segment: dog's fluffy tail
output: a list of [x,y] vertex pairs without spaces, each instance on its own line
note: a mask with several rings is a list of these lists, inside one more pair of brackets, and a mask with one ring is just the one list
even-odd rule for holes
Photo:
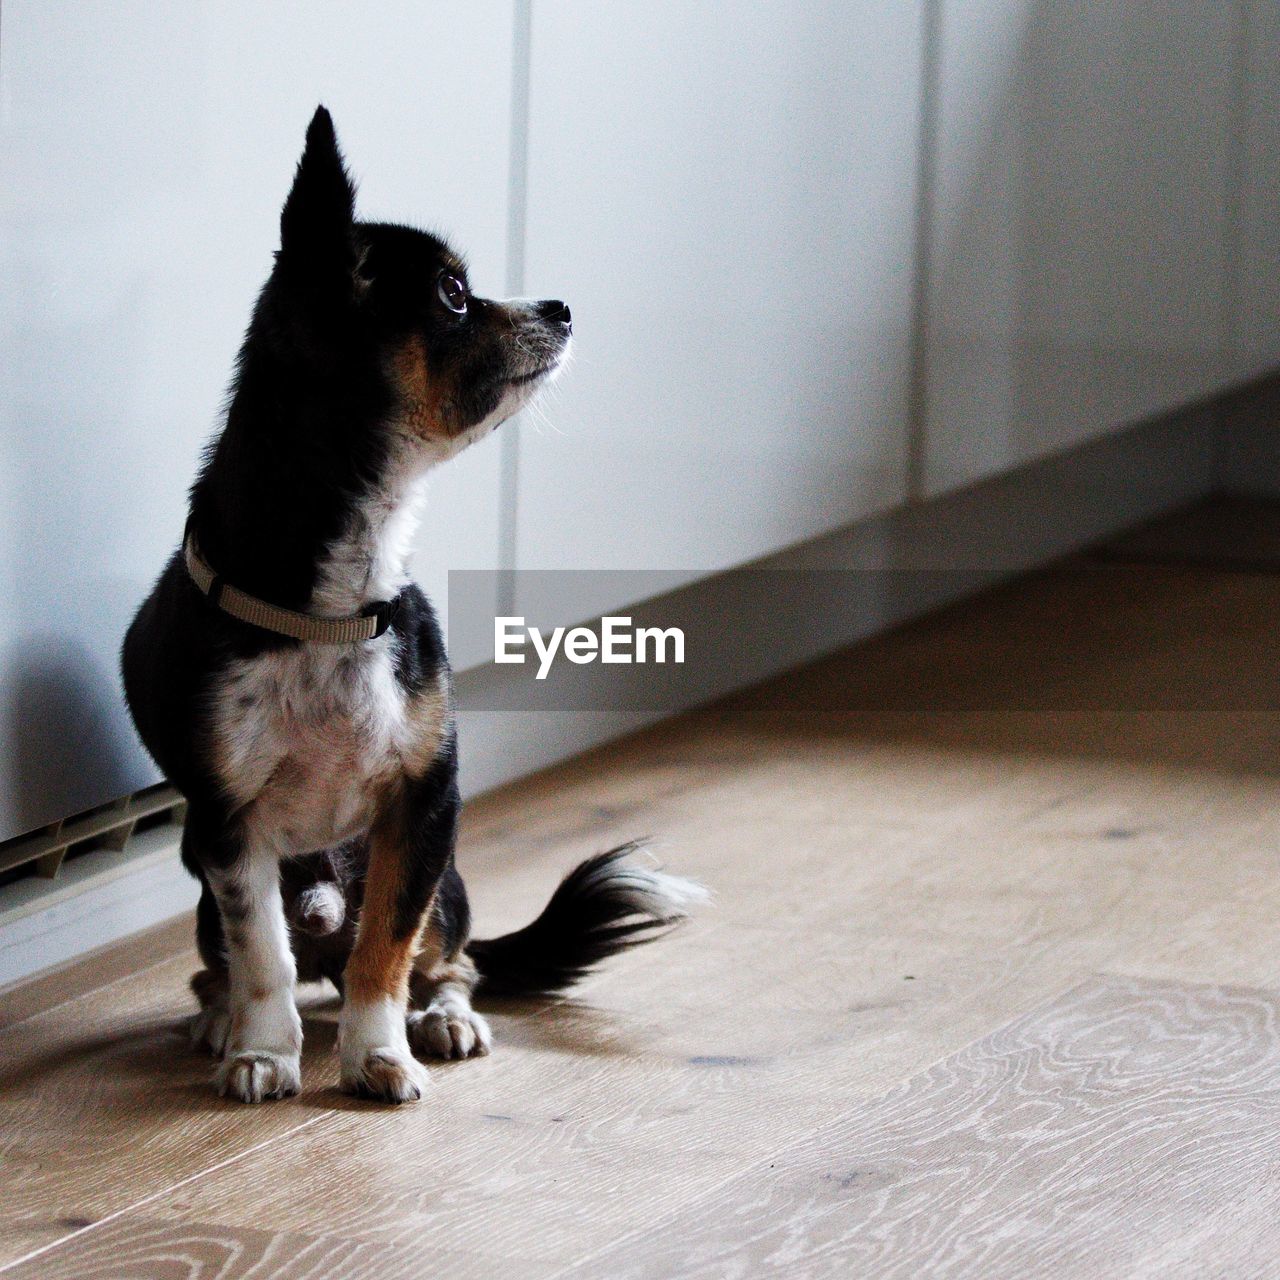
[[699,883],[653,869],[637,859],[642,846],[633,841],[585,860],[564,878],[539,916],[526,927],[491,940],[472,940],[465,950],[479,970],[478,994],[494,996],[547,996],[565,991],[608,957],[662,936],[686,918],[692,905],[708,900],[708,891]]

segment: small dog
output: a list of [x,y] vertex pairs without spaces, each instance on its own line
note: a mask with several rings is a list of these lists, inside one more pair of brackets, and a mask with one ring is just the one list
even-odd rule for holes
[[596,856],[569,874],[533,924],[496,940],[469,941],[469,907],[453,854],[460,802],[449,668],[434,610],[405,570],[425,473],[513,416],[561,368],[570,347],[571,311],[562,301],[490,301],[471,294],[464,264],[439,238],[404,226],[360,221],[330,114],[316,110],[281,218],[281,244],[242,344],[225,421],[192,488],[186,536],[128,630],[121,659],[127,700],[143,744],[188,801],[182,860],[202,884],[196,937],[205,968],[191,983],[203,1009],[193,1025],[196,1038],[219,1056],[218,1090],[248,1103],[297,1093],[302,1025],[294,1001],[295,979],[329,977],[344,994],[339,1031],[342,1085],[349,1092],[398,1104],[422,1097],[428,1077],[413,1054],[464,1058],[489,1051],[490,1030],[471,1006],[472,990],[530,996],[560,992],[605,957],[665,932],[702,893],[697,885],[647,868],[627,845]]

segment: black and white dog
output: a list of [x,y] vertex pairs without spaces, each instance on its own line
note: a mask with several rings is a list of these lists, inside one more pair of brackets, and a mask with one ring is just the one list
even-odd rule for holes
[[220,1057],[219,1090],[247,1102],[297,1093],[302,1028],[293,997],[296,978],[329,977],[344,994],[340,1031],[341,1080],[347,1090],[396,1103],[420,1098],[427,1078],[413,1054],[464,1057],[488,1051],[490,1031],[469,1002],[474,988],[527,995],[561,991],[604,957],[662,933],[700,892],[695,884],[648,869],[627,845],[586,861],[568,876],[533,925],[493,941],[469,941],[469,909],[453,855],[459,801],[449,671],[435,613],[405,570],[425,473],[514,415],[562,365],[570,347],[570,311],[562,301],[491,301],[470,294],[464,264],[440,239],[408,227],[359,221],[330,115],[319,108],[281,216],[281,246],[243,342],[226,418],[193,487],[186,536],[131,625],[122,651],[125,691],[140,736],[162,770],[189,800],[182,857],[204,888],[198,912],[197,1038]]

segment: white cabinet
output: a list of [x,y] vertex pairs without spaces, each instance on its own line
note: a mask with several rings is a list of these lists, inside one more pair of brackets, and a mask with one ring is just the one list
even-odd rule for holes
[[[535,621],[574,622],[900,505],[917,464],[921,495],[941,493],[1188,401],[1280,362],[1280,9],[1262,0],[1091,3],[1086,0],[755,0],[746,6],[537,0],[173,4],[162,0],[4,0],[0,13],[0,591],[0,839],[150,781],[117,693],[116,647],[130,615],[177,538],[200,447],[214,427],[241,334],[276,243],[278,215],[314,104],[330,105],[361,189],[362,213],[444,228],[471,259],[476,288],[497,295],[519,273],[529,295],[564,297],[573,308],[578,357],[541,409],[437,475],[414,569],[442,608],[449,569],[493,570],[512,547],[517,569],[603,570],[554,584],[551,620],[518,573],[514,606]],[[920,248],[925,268],[923,367],[911,376]],[[487,659],[491,634],[473,634],[452,655],[460,667]],[[496,574],[478,586],[500,603]]]
[[[178,539],[200,446],[212,430],[256,291],[270,268],[280,210],[314,105],[329,103],[361,188],[362,213],[449,228],[472,260],[477,288],[500,294],[505,284],[513,3],[258,3],[175,4],[160,0],[80,0],[74,5],[5,0],[0,15],[0,591],[0,839],[130,790],[153,776],[134,739],[118,694],[115,654],[128,619]],[[498,538],[497,441],[440,474],[421,544],[419,572],[443,604],[446,567],[495,567]]]
[[1272,0],[1237,0],[1246,6],[1245,32],[1247,48],[1242,119],[1242,181],[1236,286],[1234,341],[1239,377],[1246,380],[1280,368],[1280,7]]
[[[547,402],[544,422],[526,422],[520,436],[517,566],[522,569],[655,569],[668,584],[746,561],[898,503],[904,495],[922,28],[921,4],[889,0],[693,5],[667,0],[625,5],[566,2],[533,7],[525,292],[567,299],[573,310],[577,357]],[[572,612],[581,617],[627,602],[628,580],[585,574]]]
[[943,0],[936,108],[937,133],[930,236],[924,489],[933,494],[987,476],[1196,398],[1231,382],[1224,297],[1234,83],[1235,5],[1186,0],[1133,3]]

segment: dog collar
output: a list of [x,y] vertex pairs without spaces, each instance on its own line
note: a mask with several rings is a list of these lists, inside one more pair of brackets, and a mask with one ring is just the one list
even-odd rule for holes
[[193,532],[188,531],[184,541],[184,556],[187,572],[195,586],[216,607],[242,621],[259,628],[299,640],[327,644],[354,643],[382,636],[392,624],[400,598],[368,606],[358,614],[337,618],[320,618],[271,604],[241,590],[220,577],[200,555]]

